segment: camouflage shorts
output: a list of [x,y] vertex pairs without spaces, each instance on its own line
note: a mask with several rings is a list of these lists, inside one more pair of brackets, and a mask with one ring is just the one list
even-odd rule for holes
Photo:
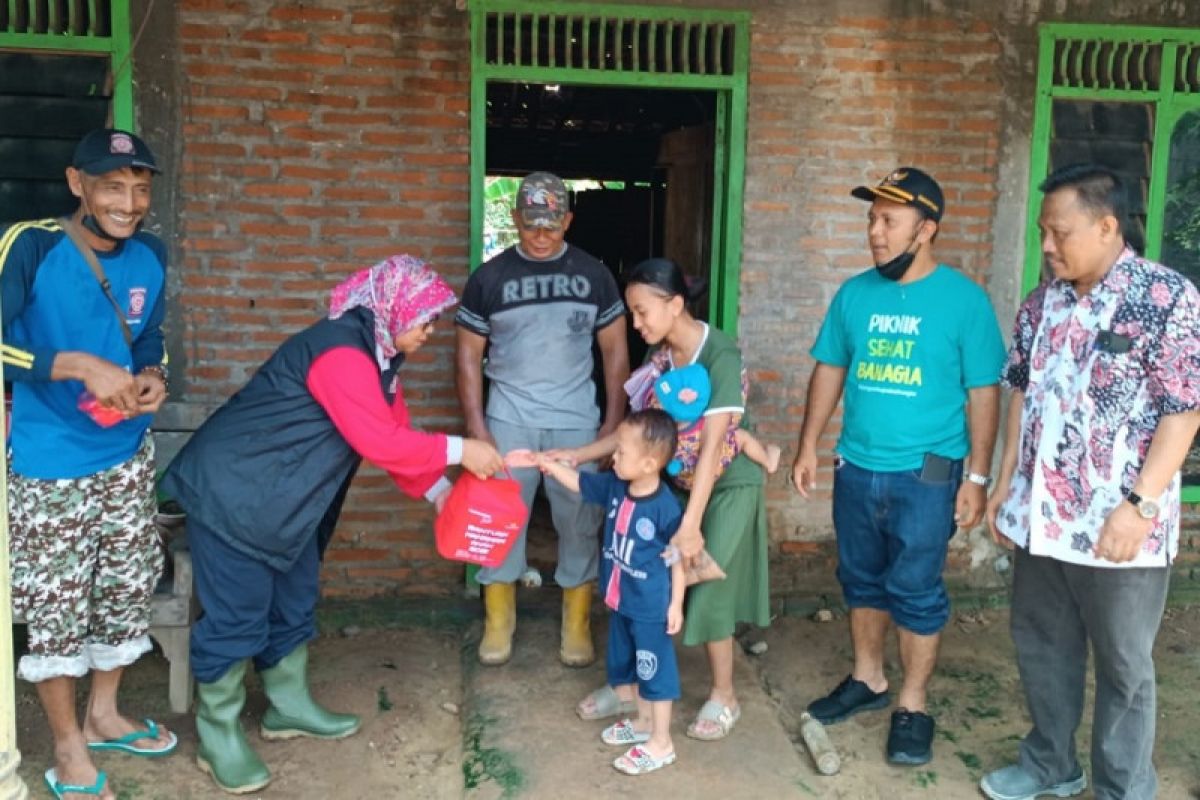
[[130,664],[150,648],[148,636],[150,598],[164,565],[153,520],[155,509],[153,443],[149,435],[131,459],[106,470],[77,479],[45,480],[21,477],[9,471],[9,493],[13,610],[28,623],[28,654],[21,658],[18,673],[24,680],[39,681],[62,676],[81,676],[91,669],[106,671]]

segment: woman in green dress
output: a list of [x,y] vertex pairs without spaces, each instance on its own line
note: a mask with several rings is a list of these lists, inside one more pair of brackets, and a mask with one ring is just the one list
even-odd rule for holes
[[[744,621],[765,627],[769,622],[767,531],[763,470],[741,453],[721,472],[722,445],[730,425],[747,426],[742,358],[736,343],[722,332],[693,317],[686,307],[687,289],[683,273],[674,261],[653,258],[637,265],[627,279],[625,297],[637,331],[651,348],[646,364],[665,361],[668,369],[698,363],[707,370],[713,391],[705,414],[699,457],[691,490],[680,496],[685,505],[682,523],[673,542],[689,562],[706,549],[728,577],[691,586],[686,600],[684,645],[704,644],[711,673],[710,695],[686,733],[693,738],[712,741],[726,737],[741,715],[733,681],[735,624]],[[587,720],[632,712],[635,685],[599,688],[580,703],[576,713]],[[615,435],[578,449],[555,454],[581,463],[610,455],[615,448]],[[636,379],[626,386],[637,396]],[[641,383],[642,388],[653,384],[653,379]]]

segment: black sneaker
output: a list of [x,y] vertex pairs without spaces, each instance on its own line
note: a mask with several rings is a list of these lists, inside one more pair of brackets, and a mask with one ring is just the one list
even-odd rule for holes
[[808,713],[824,725],[840,722],[860,712],[885,708],[889,705],[890,699],[887,692],[874,692],[863,682],[855,679],[850,674],[828,695],[809,704],[807,708]]
[[887,755],[889,762],[896,764],[911,765],[921,765],[929,762],[932,757],[932,743],[935,725],[933,718],[927,714],[901,708],[893,712],[887,744]]

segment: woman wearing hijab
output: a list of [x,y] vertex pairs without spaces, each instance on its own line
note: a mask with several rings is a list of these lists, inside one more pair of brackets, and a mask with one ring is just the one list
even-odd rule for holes
[[478,440],[412,430],[396,373],[402,362],[426,341],[439,314],[457,302],[452,290],[434,271],[416,258],[400,255],[358,272],[333,289],[328,317],[287,339],[248,383],[198,429],[167,469],[161,486],[186,509],[196,588],[204,614],[193,627],[190,646],[193,669],[198,682],[197,729],[200,740],[197,763],[225,791],[245,794],[269,783],[270,771],[248,743],[238,718],[245,700],[244,675],[252,658],[270,703],[261,723],[261,735],[268,740],[301,736],[334,739],[354,734],[361,725],[356,716],[328,711],[314,701],[307,688],[307,642],[314,637],[319,563],[332,534],[351,481],[363,457],[387,472],[403,493],[442,505],[449,485],[442,471],[456,463],[484,478],[503,466],[493,446]]

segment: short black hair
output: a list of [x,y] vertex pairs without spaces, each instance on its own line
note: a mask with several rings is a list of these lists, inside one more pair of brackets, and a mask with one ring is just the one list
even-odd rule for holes
[[1121,233],[1126,231],[1129,212],[1129,203],[1124,182],[1115,171],[1103,165],[1094,163],[1077,163],[1064,166],[1055,170],[1042,181],[1038,188],[1045,195],[1068,188],[1074,189],[1081,207],[1096,218],[1110,214],[1117,220]]
[[655,459],[660,469],[666,466],[674,456],[677,439],[677,429],[675,421],[664,411],[653,407],[630,413],[622,423],[640,430],[642,442],[647,446],[648,455]]

